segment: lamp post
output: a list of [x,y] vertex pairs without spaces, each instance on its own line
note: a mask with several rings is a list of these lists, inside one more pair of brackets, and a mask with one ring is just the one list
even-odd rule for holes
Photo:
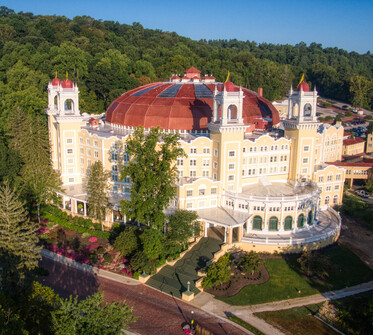
[[188,281],[187,284],[187,291],[189,294],[190,290],[190,281]]
[[191,314],[191,329],[194,330],[195,329],[194,324],[194,312],[192,309]]

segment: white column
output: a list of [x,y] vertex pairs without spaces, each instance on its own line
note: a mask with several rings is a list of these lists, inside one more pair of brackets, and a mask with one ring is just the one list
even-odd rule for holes
[[204,237],[207,237],[208,225],[210,225],[206,222],[204,222]]
[[284,205],[282,201],[281,203],[281,208],[280,223],[279,231],[282,232],[284,231]]
[[66,202],[65,197],[66,196],[63,196],[63,209],[67,209],[66,208],[65,200]]
[[84,215],[85,216],[87,216],[87,203],[84,201],[83,203]]
[[265,213],[264,218],[264,222],[263,231],[269,232],[268,231],[268,221],[267,223],[268,217],[268,207],[267,205],[269,204],[265,203],[264,205]]

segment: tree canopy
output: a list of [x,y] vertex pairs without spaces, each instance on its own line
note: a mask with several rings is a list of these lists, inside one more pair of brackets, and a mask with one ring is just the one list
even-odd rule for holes
[[176,159],[184,154],[183,149],[179,147],[177,134],[163,134],[159,128],[153,128],[146,134],[144,128],[138,127],[134,132],[126,143],[126,153],[130,158],[129,164],[123,167],[122,174],[122,179],[128,177],[131,179],[131,196],[130,200],[122,200],[121,205],[122,209],[128,218],[155,227],[163,227],[165,220],[165,216],[164,211],[175,195],[175,184],[177,177],[177,171],[174,163]]

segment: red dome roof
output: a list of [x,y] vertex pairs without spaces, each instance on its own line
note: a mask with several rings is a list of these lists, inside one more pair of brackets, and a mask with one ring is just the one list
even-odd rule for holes
[[57,78],[54,78],[52,82],[52,86],[59,86],[61,84],[61,80],[60,79],[56,77]]
[[297,91],[301,91],[302,90],[304,92],[309,92],[309,85],[304,81],[302,81],[298,86]]
[[234,92],[235,90],[235,86],[231,81],[227,81],[229,82],[224,83],[224,87],[227,92]]
[[[157,82],[142,86],[127,92],[116,99],[109,107],[106,114],[106,122],[127,127],[143,126],[145,128],[159,127],[164,129],[183,130],[196,130],[207,129],[207,123],[211,121],[213,106],[213,93],[216,87],[221,92],[223,88],[223,83],[183,83]],[[261,117],[271,118],[274,125],[279,124],[279,113],[269,101],[260,96],[255,92],[242,88],[244,96],[243,103],[243,119],[246,124],[254,124],[254,120]],[[230,83],[229,86],[232,91],[239,91],[240,87]]]
[[65,88],[73,88],[73,82],[71,80],[67,79],[65,79],[62,83],[62,87]]

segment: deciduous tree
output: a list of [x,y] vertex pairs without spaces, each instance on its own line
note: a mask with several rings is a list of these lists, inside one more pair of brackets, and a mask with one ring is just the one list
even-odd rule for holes
[[164,210],[169,204],[175,195],[175,183],[177,179],[177,170],[174,163],[177,157],[185,155],[183,149],[178,145],[178,134],[163,134],[159,128],[152,128],[147,135],[142,127],[135,129],[134,133],[127,142],[127,153],[131,158],[129,164],[123,168],[122,175],[122,179],[128,176],[131,182],[131,199],[122,201],[121,204],[122,209],[129,219],[134,219],[142,223],[162,229],[165,219]]

